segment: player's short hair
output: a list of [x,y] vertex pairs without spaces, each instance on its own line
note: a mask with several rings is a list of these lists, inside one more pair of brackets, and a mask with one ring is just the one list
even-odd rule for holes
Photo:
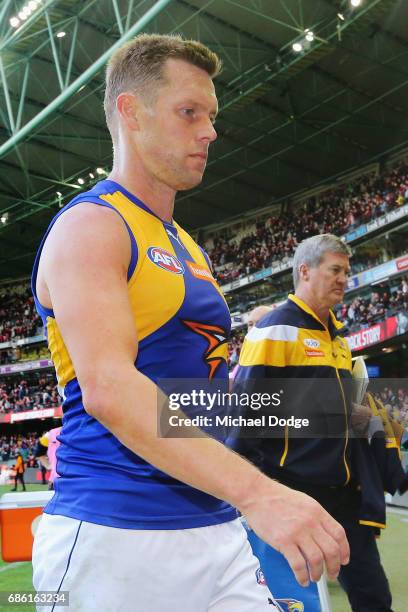
[[104,107],[107,125],[113,138],[116,130],[114,120],[116,108],[116,100],[119,94],[126,91],[131,91],[138,94],[145,101],[153,102],[155,92],[159,86],[165,84],[164,69],[165,62],[169,59],[176,59],[185,61],[206,71],[211,78],[215,78],[221,70],[222,63],[219,57],[207,47],[198,41],[190,40],[185,40],[179,35],[141,34],[125,44],[112,55],[108,63],[106,71],[106,84],[104,102]]
[[318,267],[323,260],[325,254],[329,252],[334,253],[339,253],[351,257],[352,251],[342,239],[332,234],[320,234],[304,240],[299,244],[295,252],[293,262],[293,276],[294,286],[296,290],[300,280],[299,268],[303,263],[312,268]]

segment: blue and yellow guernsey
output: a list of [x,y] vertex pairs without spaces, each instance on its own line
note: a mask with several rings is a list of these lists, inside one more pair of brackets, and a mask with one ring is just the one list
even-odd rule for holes
[[232,443],[236,450],[251,459],[269,475],[283,482],[305,482],[315,485],[341,486],[349,484],[352,474],[351,449],[349,430],[350,403],[348,399],[351,379],[351,353],[347,341],[341,337],[342,326],[331,311],[328,326],[324,325],[313,311],[296,295],[289,295],[289,299],[282,305],[264,316],[247,335],[240,356],[240,365],[234,382],[239,386],[254,385],[257,380],[272,378],[293,380],[297,406],[297,416],[301,415],[303,405],[305,409],[305,416],[309,416],[311,406],[314,414],[322,414],[327,421],[329,430],[331,415],[336,415],[336,435],[320,437],[291,437],[288,426],[284,429],[282,437],[273,439],[239,440]]
[[135,367],[155,383],[160,379],[227,379],[227,340],[230,330],[230,317],[227,305],[212,275],[206,254],[178,224],[164,222],[134,196],[114,181],[106,180],[99,183],[91,190],[75,198],[56,215],[45,234],[35,261],[32,283],[37,309],[43,320],[63,402],[63,425],[57,457],[57,470],[60,475],[55,484],[55,495],[44,511],[108,526],[137,529],[175,529],[200,527],[236,519],[236,511],[226,503],[178,481],[157,469],[127,448],[99,422],[85,411],[75,369],[58,327],[53,311],[42,306],[36,296],[36,280],[39,260],[46,237],[58,217],[78,203],[91,203],[111,208],[121,216],[130,236],[132,251],[128,272],[128,291],[139,342]]

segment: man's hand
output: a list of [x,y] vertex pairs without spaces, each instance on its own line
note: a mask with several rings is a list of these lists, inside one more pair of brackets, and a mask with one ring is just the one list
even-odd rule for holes
[[367,432],[370,421],[373,415],[371,410],[369,406],[362,404],[353,403],[352,406],[351,419],[351,423],[353,431],[359,436],[365,436]]
[[336,578],[341,566],[349,562],[349,547],[343,527],[328,514],[317,501],[305,494],[291,489],[260,474],[254,486],[251,500],[240,509],[258,536],[284,555],[291,567],[299,583],[303,586],[308,586],[309,580],[318,581],[323,573],[325,565],[330,578]]

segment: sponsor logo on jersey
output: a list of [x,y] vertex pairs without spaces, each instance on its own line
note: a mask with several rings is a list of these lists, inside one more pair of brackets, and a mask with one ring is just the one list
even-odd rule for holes
[[320,346],[320,341],[315,339],[309,338],[307,338],[303,340],[305,346],[311,349],[318,349]]
[[182,264],[177,257],[164,249],[160,247],[150,247],[147,253],[149,258],[154,264],[163,269],[172,273],[177,274],[184,274],[184,268]]
[[192,275],[197,279],[209,281],[215,283],[215,280],[212,275],[211,271],[207,268],[198,264],[194,263],[195,262],[185,261]]
[[267,586],[267,582],[266,581],[265,576],[261,568],[259,567],[256,571],[256,577],[258,584],[262,585],[263,586]]

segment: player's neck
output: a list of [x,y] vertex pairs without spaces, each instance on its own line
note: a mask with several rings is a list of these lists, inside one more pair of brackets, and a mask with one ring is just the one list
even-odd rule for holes
[[317,299],[311,293],[304,289],[297,289],[295,295],[307,305],[325,326],[327,327],[329,322],[329,308],[319,303]]
[[109,174],[108,179],[115,181],[121,185],[145,204],[154,213],[163,220],[168,222],[172,222],[176,192],[163,183],[159,182],[147,172],[143,165],[134,160],[130,163],[123,159],[115,158],[111,173]]

